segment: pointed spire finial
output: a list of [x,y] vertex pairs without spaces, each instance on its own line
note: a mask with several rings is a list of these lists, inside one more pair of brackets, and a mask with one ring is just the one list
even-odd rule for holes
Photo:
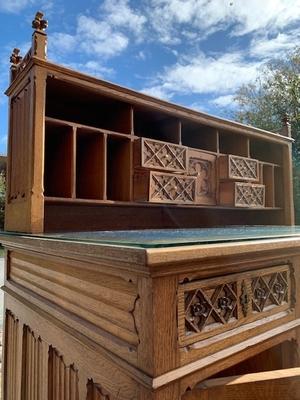
[[45,19],[43,19],[44,14],[42,12],[38,11],[35,16],[35,18],[32,22],[32,28],[38,31],[45,31],[48,27],[48,21]]

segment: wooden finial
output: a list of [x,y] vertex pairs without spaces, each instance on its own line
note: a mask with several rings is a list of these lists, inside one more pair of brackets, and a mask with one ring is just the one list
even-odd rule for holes
[[13,66],[17,66],[22,60],[22,56],[20,54],[20,49],[16,48],[14,48],[12,53],[10,57],[10,62],[12,65]]
[[289,113],[284,113],[282,117],[282,124],[281,134],[285,136],[291,137],[291,129],[290,118],[288,114]]
[[32,28],[38,31],[40,31],[44,32],[48,27],[48,21],[44,19],[43,18],[44,14],[42,12],[38,11],[35,16],[35,18],[32,22]]

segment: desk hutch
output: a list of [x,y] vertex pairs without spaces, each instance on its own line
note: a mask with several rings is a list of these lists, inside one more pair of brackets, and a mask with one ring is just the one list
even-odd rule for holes
[[292,141],[288,119],[284,118],[282,132],[274,133],[218,118],[163,101],[46,61],[47,21],[38,12],[33,22],[32,47],[23,59],[18,49],[14,49],[11,59],[11,83],[6,93],[9,98],[9,132],[6,219],[2,241],[6,250],[4,356],[3,367],[3,400],[89,400],[262,399],[300,399],[300,356],[299,349],[300,303],[297,297],[300,285],[300,229],[294,226],[291,159]]

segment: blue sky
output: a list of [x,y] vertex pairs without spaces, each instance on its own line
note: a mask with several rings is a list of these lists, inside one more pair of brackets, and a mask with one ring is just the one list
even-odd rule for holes
[[36,11],[42,10],[49,22],[48,35],[49,39],[48,58],[53,61],[143,92],[216,115],[227,116],[233,111],[233,95],[241,85],[255,79],[263,63],[274,57],[279,57],[299,43],[300,35],[300,0],[139,0],[71,0],[41,0],[0,0],[0,153],[6,153],[7,131],[7,102],[3,93],[8,84],[9,58],[11,51],[14,47],[19,47],[24,55],[29,48],[32,30],[31,22]]

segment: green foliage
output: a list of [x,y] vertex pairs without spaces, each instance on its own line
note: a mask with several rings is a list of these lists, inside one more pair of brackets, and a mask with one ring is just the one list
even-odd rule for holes
[[282,124],[282,118],[284,114],[288,114],[291,123],[292,135],[295,140],[293,147],[294,179],[294,191],[296,215],[296,221],[300,225],[300,47],[298,47],[292,52],[286,54],[284,58],[272,60],[263,66],[259,78],[253,83],[241,87],[234,98],[238,106],[238,110],[234,117],[241,122],[272,131],[280,131]]
[[6,187],[6,183],[5,174],[6,173],[2,172],[0,174],[0,229],[3,229],[4,227],[4,223],[5,205]]

